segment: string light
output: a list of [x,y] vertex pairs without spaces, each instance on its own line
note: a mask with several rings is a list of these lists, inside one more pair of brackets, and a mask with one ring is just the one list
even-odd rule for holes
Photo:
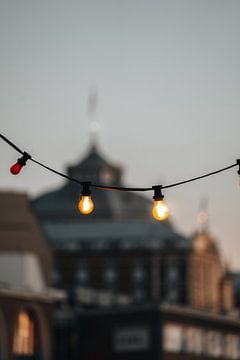
[[83,183],[82,184],[82,189],[81,193],[82,195],[80,200],[78,204],[78,208],[81,213],[85,215],[91,214],[94,209],[94,204],[91,198],[91,192],[90,187],[91,183],[89,182],[85,182]]
[[161,190],[162,188],[163,187],[158,185],[152,187],[154,191],[154,195],[153,197],[154,201],[154,205],[152,210],[152,214],[155,219],[159,221],[162,221],[167,219],[169,215],[169,211],[167,206],[164,200],[163,201],[164,197]]
[[106,186],[99,184],[93,184],[90,182],[82,182],[77,179],[55,170],[36,160],[31,157],[28,153],[24,152],[8,139],[4,135],[0,134],[0,138],[1,138],[13,148],[23,156],[10,168],[11,173],[15,175],[21,171],[22,167],[26,165],[27,160],[31,160],[31,161],[48,170],[58,175],[78,184],[82,186],[82,190],[81,192],[82,196],[78,204],[78,208],[81,213],[86,215],[92,213],[94,208],[94,204],[91,198],[91,192],[90,188],[92,187],[104,190],[115,191],[113,190],[122,191],[141,191],[139,192],[148,191],[154,191],[154,205],[152,211],[153,217],[158,220],[162,221],[167,219],[169,215],[169,211],[167,206],[163,198],[162,189],[170,188],[184,184],[201,179],[226,171],[232,168],[237,166],[239,167],[238,172],[239,178],[240,180],[240,159],[237,159],[236,163],[228,166],[206,174],[179,182],[171,184],[165,185],[157,185],[150,187],[146,188],[142,188],[114,186]]
[[28,159],[31,159],[31,157],[28,153],[24,152],[22,157],[17,160],[17,162],[10,167],[10,172],[14,175],[18,175],[20,172],[23,166],[25,166]]

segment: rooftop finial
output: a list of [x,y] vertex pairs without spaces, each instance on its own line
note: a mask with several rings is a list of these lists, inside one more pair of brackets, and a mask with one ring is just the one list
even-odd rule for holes
[[209,229],[209,223],[208,206],[208,199],[206,198],[202,198],[200,201],[199,211],[198,216],[198,222],[201,234],[202,233],[207,233]]
[[97,146],[100,128],[100,124],[99,123],[96,119],[96,113],[98,96],[97,89],[93,87],[89,90],[87,108],[87,114],[89,118],[90,124],[90,142],[91,148],[96,148]]

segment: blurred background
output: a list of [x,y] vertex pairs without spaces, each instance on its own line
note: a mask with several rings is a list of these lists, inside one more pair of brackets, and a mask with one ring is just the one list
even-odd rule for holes
[[[0,98],[1,132],[40,160],[61,171],[67,163],[76,161],[85,150],[89,142],[89,119],[87,108],[89,89],[96,88],[98,93],[98,101],[95,118],[100,124],[99,142],[102,150],[110,159],[125,167],[125,182],[132,186],[147,186],[157,183],[171,183],[217,169],[234,163],[239,154],[239,56],[239,38],[240,26],[238,16],[240,8],[239,1],[154,1],[73,1],[69,2],[61,1],[2,1],[0,5],[0,39],[1,47],[0,70],[1,79]],[[207,198],[211,229],[218,237],[226,257],[236,267],[240,266],[237,252],[239,236],[239,190],[236,169],[223,174],[166,191],[166,195],[176,227],[190,235],[195,226],[201,197]],[[16,189],[23,190],[34,196],[61,183],[61,179],[31,164],[18,178],[12,177],[7,170],[18,155],[1,141],[0,146],[1,175],[0,184],[2,189]]]
[[[235,163],[239,157],[240,73],[239,20],[240,4],[239,0],[186,0],[74,1],[58,1],[0,0],[0,109],[1,133],[36,159],[57,170],[64,172],[69,171],[80,176],[98,176],[96,167],[104,165],[115,177],[122,172],[124,186],[149,187],[156,184],[166,185],[204,174]],[[69,188],[61,178],[30,162],[18,176],[10,175],[9,168],[20,155],[0,140],[0,184],[2,273],[1,284],[9,283],[22,289],[26,302],[32,301],[31,311],[22,312],[23,304],[16,303],[16,296],[0,289],[0,329],[1,325],[1,296],[12,296],[13,322],[18,318],[19,327],[15,327],[13,359],[51,359],[51,352],[46,333],[56,335],[57,350],[63,359],[77,359],[80,350],[69,344],[76,344],[81,337],[78,320],[83,324],[85,313],[77,313],[83,304],[92,307],[86,299],[101,298],[100,302],[106,305],[113,294],[121,304],[144,304],[181,305],[189,307],[181,317],[182,309],[163,308],[138,315],[127,315],[123,318],[130,323],[136,320],[136,327],[124,332],[121,327],[112,331],[112,326],[121,314],[108,320],[109,333],[114,333],[113,346],[116,352],[135,352],[127,341],[133,337],[148,349],[150,334],[159,334],[159,324],[148,323],[149,333],[140,325],[146,318],[150,319],[161,312],[166,321],[164,350],[171,352],[181,352],[183,348],[201,355],[204,347],[210,349],[205,356],[240,359],[240,339],[235,335],[240,327],[239,320],[230,324],[222,318],[215,322],[214,318],[193,314],[190,309],[237,315],[239,292],[239,240],[240,227],[239,178],[236,168],[211,177],[163,191],[170,210],[170,224],[145,227],[145,212],[153,193],[144,194],[146,201],[139,198],[106,196],[103,202],[97,193],[96,222],[82,222],[70,208],[77,200],[78,188]],[[113,264],[136,270],[135,285],[123,274],[122,292],[112,288],[116,276]],[[120,235],[119,245],[130,258],[128,265],[116,257],[102,241],[109,236]],[[190,346],[187,340],[187,331],[182,323],[210,328],[209,345],[198,348],[198,339],[202,338],[202,329],[196,328],[189,336]],[[103,288],[95,278],[89,289],[87,268],[104,269],[106,264],[108,271]],[[143,279],[143,267],[154,288],[146,290],[146,298],[130,298]],[[91,251],[106,250],[101,264],[91,263]],[[191,267],[197,271],[200,259],[204,259],[205,275],[195,274],[190,282]],[[140,254],[130,253],[134,247],[131,236],[134,232],[136,238],[146,235],[145,239],[135,247]],[[162,245],[169,257],[161,263],[153,257],[157,248],[161,257]],[[26,353],[21,344],[21,330],[28,327]],[[93,249],[84,241],[101,237],[99,248]],[[50,244],[38,234],[35,222],[39,220]],[[42,319],[50,319],[50,313],[54,313],[56,325],[47,327]],[[96,331],[102,332],[107,314],[99,312],[103,319]],[[199,224],[199,212],[207,214],[209,220]],[[40,338],[45,350],[34,352]],[[39,297],[34,300],[26,289],[37,292]],[[134,209],[139,212],[140,225],[135,222]],[[145,245],[149,251],[149,259],[143,261]],[[35,254],[40,260],[39,265],[29,254]],[[215,344],[223,344],[222,336],[226,335],[224,349]],[[171,251],[167,249],[170,237],[173,241]],[[178,294],[173,295],[176,284],[180,284]],[[165,290],[158,290],[160,277]],[[109,214],[104,213],[105,204],[109,205]],[[37,245],[33,245],[29,239],[38,239]],[[99,352],[90,358],[101,358]],[[70,228],[64,227],[61,221],[68,223]],[[125,233],[128,245],[121,238]],[[128,219],[128,205],[132,213]],[[102,359],[112,359],[105,354]],[[62,318],[66,327],[61,328]],[[190,316],[196,316],[191,324]],[[135,359],[144,359],[138,354]],[[176,359],[170,355],[165,359]]]

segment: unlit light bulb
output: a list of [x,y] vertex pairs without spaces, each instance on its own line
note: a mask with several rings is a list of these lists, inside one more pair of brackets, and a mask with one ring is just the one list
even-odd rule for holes
[[157,220],[160,221],[165,220],[167,219],[169,215],[169,211],[167,206],[164,200],[154,200],[154,204],[152,212],[153,217]]
[[15,164],[11,166],[10,171],[13,175],[18,175],[20,172],[22,168],[22,167],[26,165],[27,160],[31,159],[31,157],[28,153],[24,152],[22,157],[18,159],[18,160]]
[[13,175],[18,175],[20,172],[23,166],[17,162],[16,164],[15,162],[15,164],[11,166],[10,171]]
[[81,198],[81,199],[78,204],[78,208],[81,213],[86,215],[91,214],[94,208],[94,204],[92,200],[90,195],[86,196],[83,195]]

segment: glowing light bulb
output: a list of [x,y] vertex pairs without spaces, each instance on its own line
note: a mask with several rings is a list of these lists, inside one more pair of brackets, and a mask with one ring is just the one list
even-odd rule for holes
[[86,215],[91,214],[94,208],[94,204],[92,200],[90,195],[86,196],[83,195],[81,198],[81,199],[78,204],[78,208],[81,213]]
[[159,221],[162,221],[167,219],[169,215],[169,211],[167,206],[164,200],[163,199],[164,197],[161,191],[162,187],[162,185],[157,185],[152,187],[153,191],[154,189],[154,195],[153,197],[154,201],[154,205],[152,210],[152,214],[155,219]]
[[154,204],[152,212],[153,216],[156,220],[162,221],[167,219],[169,215],[169,211],[167,206],[164,200],[154,200]]
[[22,168],[22,165],[17,162],[16,164],[15,162],[15,164],[11,166],[10,171],[13,175],[15,175],[19,174]]
[[81,213],[85,215],[91,214],[94,208],[94,204],[91,198],[91,192],[90,185],[91,187],[91,182],[82,182],[82,190],[81,192],[82,196],[78,204],[78,208]]

